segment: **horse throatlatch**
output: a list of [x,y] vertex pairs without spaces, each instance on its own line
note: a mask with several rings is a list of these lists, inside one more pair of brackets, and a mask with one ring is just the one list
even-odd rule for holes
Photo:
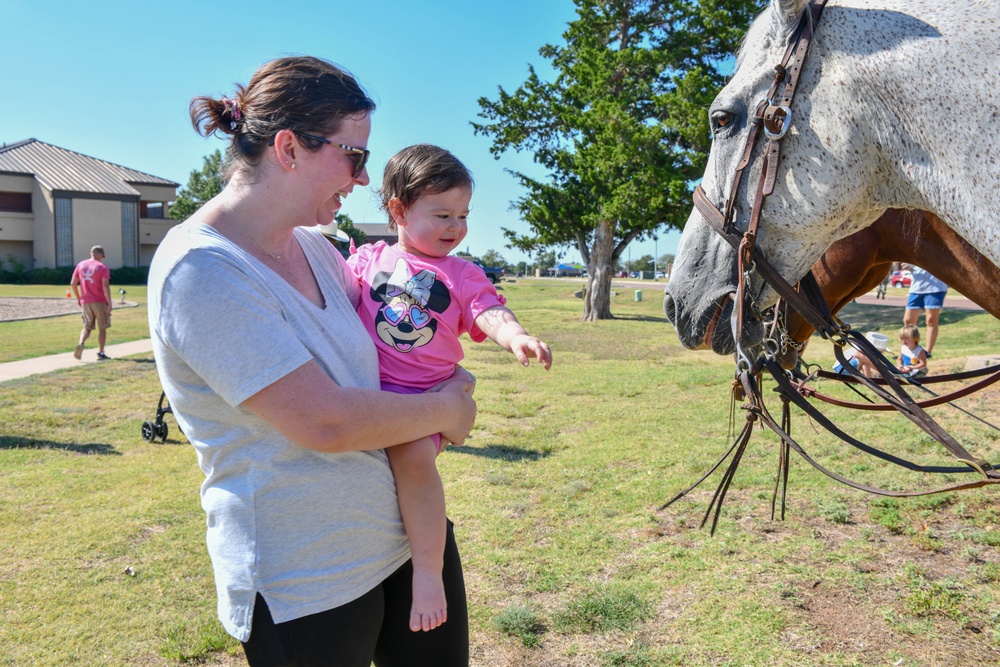
[[[758,250],[756,243],[763,201],[773,191],[780,155],[780,141],[791,125],[793,99],[811,39],[827,0],[814,0],[805,8],[765,99],[759,103],[750,126],[747,141],[731,185],[724,211],[718,210],[699,185],[694,191],[694,204],[715,231],[737,250],[737,288],[735,330],[737,373],[733,388],[733,401],[744,401],[741,407],[746,413],[746,423],[726,453],[694,484],[663,505],[662,510],[697,487],[729,459],[727,467],[702,520],[703,527],[715,509],[711,532],[715,531],[726,494],[748,444],[754,426],[759,420],[780,437],[778,468],[772,499],[772,520],[780,490],[781,515],[784,519],[790,451],[794,450],[816,469],[850,487],[885,496],[916,496],[1000,484],[1000,473],[988,462],[973,456],[923,409],[946,402],[1000,379],[1000,370],[966,390],[919,403],[910,396],[903,384],[923,386],[912,379],[901,378],[892,364],[866,338],[833,316],[811,272],[795,287],[789,284]],[[806,397],[819,395],[806,384],[811,378],[786,369],[791,341],[781,324],[783,308],[793,307],[821,336],[835,343],[835,356],[849,374],[849,379],[866,387],[884,402],[878,409],[897,410],[950,452],[962,466],[949,467],[920,465],[874,448],[851,437],[816,409]],[[851,480],[818,464],[790,434],[790,407],[792,403],[845,443],[886,461],[914,471],[934,473],[978,473],[978,480],[926,490],[892,491]],[[752,306],[751,285],[756,273],[781,296],[773,311],[773,324],[769,338],[752,355],[742,348],[745,303]],[[768,139],[747,231],[741,233],[734,227],[735,198],[761,132]],[[764,403],[760,385],[765,370],[775,379],[783,410],[779,421],[773,417]],[[869,379],[848,363],[841,348],[849,344],[870,359],[883,379]],[[965,379],[974,375],[969,373],[939,378],[943,380]],[[779,104],[773,102],[780,88],[783,93]]]

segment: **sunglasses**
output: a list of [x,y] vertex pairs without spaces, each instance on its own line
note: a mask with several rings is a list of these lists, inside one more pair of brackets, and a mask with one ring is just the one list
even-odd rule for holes
[[298,131],[294,131],[296,135],[341,148],[354,154],[354,168],[352,178],[358,178],[364,169],[370,157],[370,150],[350,146],[339,143],[333,142],[325,138]]
[[395,301],[387,304],[382,308],[382,312],[386,320],[394,326],[398,325],[404,320],[408,318],[414,329],[420,329],[427,325],[430,321],[431,317],[428,311],[420,306],[415,304],[408,305],[399,301]]

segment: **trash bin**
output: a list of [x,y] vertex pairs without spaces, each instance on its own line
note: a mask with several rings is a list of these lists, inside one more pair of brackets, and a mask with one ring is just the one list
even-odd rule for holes
[[635,290],[635,302],[641,302],[642,300],[642,290]]

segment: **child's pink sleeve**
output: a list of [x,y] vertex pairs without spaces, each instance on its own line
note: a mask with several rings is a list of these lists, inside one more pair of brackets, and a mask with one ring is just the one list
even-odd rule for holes
[[461,286],[462,290],[463,319],[467,324],[465,328],[474,342],[482,342],[487,338],[486,334],[476,325],[475,321],[483,312],[493,307],[506,305],[507,299],[496,291],[496,289],[480,268],[469,262],[462,276]]

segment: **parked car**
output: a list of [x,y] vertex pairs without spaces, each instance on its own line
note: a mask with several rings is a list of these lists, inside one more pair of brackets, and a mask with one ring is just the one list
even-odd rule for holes
[[497,284],[501,279],[504,273],[504,269],[501,267],[487,267],[476,260],[475,264],[484,271],[484,272],[493,284]]
[[908,270],[897,270],[892,273],[890,281],[893,287],[899,288],[904,287],[909,287],[912,282],[912,273]]

